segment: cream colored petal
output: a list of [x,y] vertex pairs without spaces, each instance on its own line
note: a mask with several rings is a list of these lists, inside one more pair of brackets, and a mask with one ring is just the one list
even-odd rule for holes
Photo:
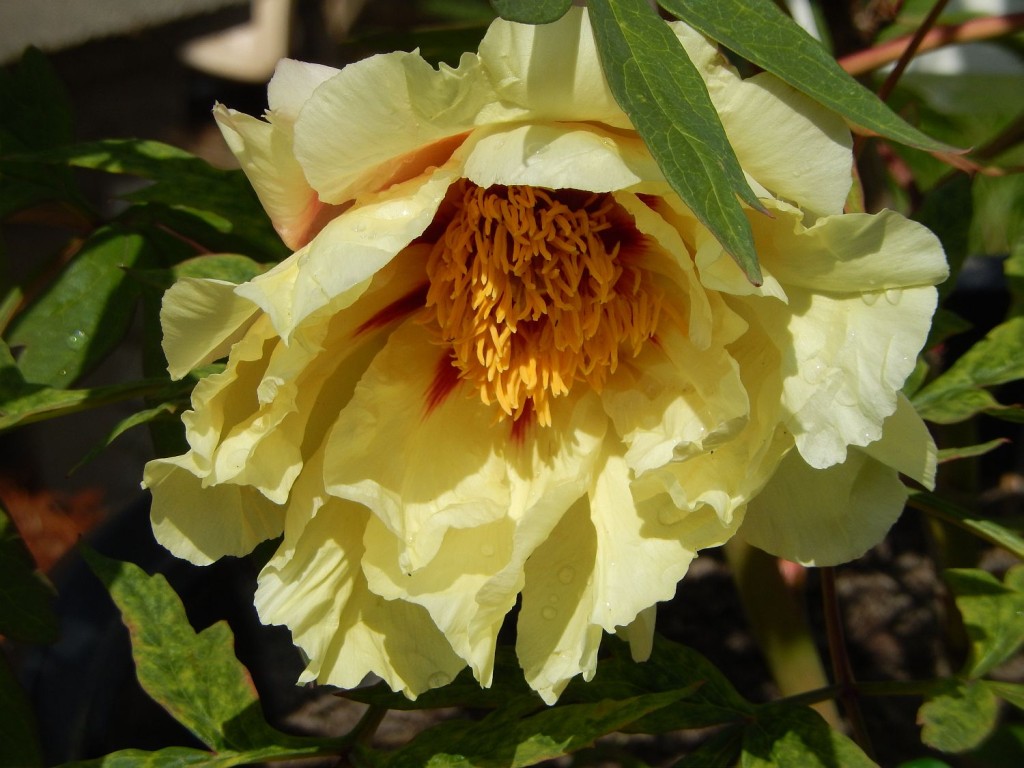
[[[510,562],[516,525],[507,517],[477,527],[448,530],[437,555],[428,564],[411,574],[404,572],[399,565],[403,543],[375,516],[371,514],[364,540],[366,554],[363,560],[363,569],[371,591],[388,600],[403,601],[425,607],[437,627],[444,633],[456,654],[468,663],[483,686],[490,686],[497,635],[504,618],[504,613],[492,612],[488,621],[481,621],[480,606],[476,598],[482,587]],[[506,610],[510,609],[515,598],[513,593]]]
[[566,512],[557,526],[526,563],[522,605],[518,620],[516,650],[527,682],[549,704],[553,704],[572,678],[581,674],[588,680],[594,676],[602,629],[589,621],[592,605],[590,582],[596,559],[596,538],[589,519],[587,501],[581,499]]
[[592,593],[589,621],[609,632],[632,623],[642,611],[673,596],[678,582],[686,572],[698,549],[723,543],[730,533],[713,511],[696,512],[677,520],[658,515],[659,505],[670,503],[667,496],[639,505],[634,500],[630,485],[632,474],[623,457],[607,452],[590,495],[590,515],[597,542],[595,561],[588,586]]
[[[481,61],[503,110],[517,107],[523,111],[519,119],[557,121],[596,122],[620,128],[632,127],[628,119],[614,100],[603,75],[588,14],[581,8],[571,8],[559,21],[544,25],[526,25],[497,20],[491,25],[479,48]],[[493,120],[506,115],[486,115]]]
[[388,601],[369,591],[359,565],[363,554],[362,535],[370,514],[361,505],[325,496],[320,478],[321,460],[312,458],[309,471],[299,479],[289,513],[289,526],[283,544],[261,573],[254,603],[264,623],[287,625],[309,661],[300,683],[313,680],[346,688],[357,686],[370,672],[379,675],[393,689],[413,698],[427,689],[448,683],[463,665],[422,607],[402,601]]
[[632,660],[639,662],[647,661],[653,649],[654,635],[656,622],[657,606],[652,606],[640,612],[635,620],[631,624],[617,630],[617,634],[629,643]]
[[769,301],[757,303],[756,310],[767,324],[779,324],[767,316],[777,313],[786,319],[780,347],[788,351],[781,364],[783,379],[782,404],[790,413],[787,424],[805,461],[819,469],[844,461],[847,445],[864,446],[880,438],[882,422],[896,409],[897,393],[915,365],[917,354],[925,341],[936,302],[936,290],[928,287],[849,296],[811,293],[791,287],[789,307]]
[[410,574],[401,569],[402,542],[381,524],[371,523],[367,531],[365,569],[372,590],[385,597],[412,601],[426,607],[457,653],[469,663],[481,684],[490,685],[495,641],[506,614],[512,609],[524,582],[524,565],[547,537],[567,508],[585,493],[604,433],[604,418],[594,396],[560,399],[553,404],[551,428],[530,427],[519,439],[511,439],[508,423],[496,426],[506,438],[502,449],[508,465],[510,491],[506,517],[468,529],[450,528],[432,561]]
[[663,175],[641,140],[633,134],[625,135],[604,131],[598,126],[577,126],[570,124],[529,124],[498,128],[474,134],[460,151],[460,156],[465,156],[465,176],[479,186],[522,184],[551,188],[567,188],[601,192],[608,192],[629,188],[644,182],[662,180]]
[[877,214],[849,214],[819,219],[811,228],[805,228],[796,216],[778,209],[775,221],[752,218],[756,241],[771,245],[760,250],[761,263],[784,285],[801,287],[816,291],[845,294],[938,284],[948,277],[948,268],[940,242],[928,229],[892,211],[885,210]]
[[392,183],[423,173],[429,165],[441,166],[459,142],[446,141],[470,130],[483,104],[494,99],[475,55],[465,54],[457,70],[442,64],[436,71],[416,53],[392,53],[374,56],[352,64],[319,86],[307,100],[295,124],[295,153],[309,181],[325,202],[339,204],[367,192],[377,192]]
[[749,411],[748,397],[735,361],[725,349],[725,344],[736,339],[746,324],[719,301],[715,302],[720,310],[716,315],[718,330],[732,326],[738,331],[721,330],[713,345],[703,350],[695,348],[686,335],[672,325],[662,323],[657,344],[648,344],[638,357],[622,367],[602,393],[602,401],[626,447],[625,460],[637,474],[705,452],[732,438],[745,424]]
[[814,469],[795,451],[789,453],[767,486],[749,504],[745,520],[739,532],[748,542],[772,554],[807,565],[828,566],[848,561],[858,557],[881,540],[902,511],[907,494],[895,471],[874,460],[862,451],[855,449],[850,451],[845,462],[823,469]]
[[881,439],[866,446],[863,451],[877,461],[888,466],[913,479],[930,489],[934,488],[937,459],[937,448],[927,428],[906,396],[901,392],[898,396],[896,411],[883,423],[883,434]]
[[[287,345],[273,339],[262,344],[261,368],[221,392],[222,409],[236,416],[221,426],[211,472],[217,482],[230,482],[255,487],[275,502],[283,504],[311,446],[319,445],[354,391],[357,381],[385,342],[388,329],[405,314],[416,310],[405,305],[423,289],[423,277],[415,248],[378,274],[357,305],[339,310],[333,305],[298,328]],[[217,404],[207,399],[204,408],[213,410]],[[229,360],[229,371],[235,361]]]
[[264,374],[272,351],[278,342],[267,317],[259,315],[241,339],[234,344],[224,370],[201,379],[194,388],[191,397],[192,409],[183,413],[182,419],[198,476],[204,477],[207,484],[218,482],[216,477],[210,478],[217,449],[223,437],[251,417],[252,412],[258,409],[257,390]]
[[274,328],[283,339],[287,339],[295,325],[293,317],[293,297],[298,274],[308,246],[281,262],[269,270],[238,286],[234,291],[238,296],[248,299],[263,310],[270,318]]
[[308,182],[293,152],[292,124],[271,114],[269,123],[218,105],[214,109],[214,116],[229,147],[239,162],[281,238],[293,250],[300,248],[308,242],[325,223],[340,211],[337,207],[324,205]]
[[168,362],[168,371],[173,379],[181,379],[195,368],[226,356],[235,342],[242,337],[255,318],[256,307],[244,298],[234,295],[235,285],[224,281],[192,278],[179,279],[163,296],[160,315],[163,334],[162,346]]
[[511,502],[507,463],[503,456],[503,446],[508,437],[508,429],[495,424],[495,414],[459,383],[434,407],[430,391],[440,382],[454,382],[446,351],[433,342],[427,330],[416,322],[406,322],[391,335],[384,350],[375,358],[339,418],[329,439],[325,464],[325,480],[329,493],[367,505],[403,543],[402,569],[411,572],[433,559],[449,527],[474,527],[502,518]]
[[396,185],[382,194],[357,205],[330,222],[311,243],[299,262],[291,302],[290,321],[293,327],[344,294],[348,294],[353,302],[358,295],[358,287],[381,269],[425,230],[431,222],[451,183],[457,178],[455,169],[436,169],[429,175]]
[[198,565],[205,565],[225,556],[239,556],[249,553],[258,543],[282,534],[285,508],[272,503],[255,490],[235,485],[222,485],[206,487],[196,475],[189,455],[179,457],[149,461],[144,471],[143,485],[152,492],[151,516],[154,533],[158,541],[175,555]]
[[673,29],[707,83],[710,95],[742,168],[773,193],[816,215],[841,213],[851,183],[851,138],[849,130],[841,118],[766,72],[742,81],[731,66],[704,37],[683,23],[675,23]]
[[339,70],[335,68],[313,63],[308,63],[286,58],[279,61],[268,85],[268,102],[270,110],[277,116],[290,123],[294,123],[302,107],[320,84],[338,74]]

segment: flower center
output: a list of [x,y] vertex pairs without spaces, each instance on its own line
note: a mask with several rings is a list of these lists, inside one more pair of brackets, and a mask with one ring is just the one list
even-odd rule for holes
[[426,266],[430,283],[425,306],[435,309],[441,340],[451,347],[452,363],[462,379],[475,385],[484,404],[497,403],[505,417],[516,419],[532,410],[541,425],[550,425],[550,399],[567,394],[575,382],[585,382],[599,392],[609,373],[615,372],[622,347],[635,356],[656,330],[662,296],[629,247],[639,236],[630,219],[610,195],[522,186],[481,188],[463,179],[453,189],[449,199],[455,213],[433,247]]

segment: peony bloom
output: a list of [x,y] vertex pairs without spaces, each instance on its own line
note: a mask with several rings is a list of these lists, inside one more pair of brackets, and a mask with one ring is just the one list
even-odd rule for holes
[[936,452],[923,424],[899,391],[924,343],[946,266],[936,237],[896,213],[842,214],[851,179],[850,134],[841,120],[766,73],[743,81],[706,40],[682,24],[673,28],[702,74],[748,179],[773,216],[749,213],[765,280],[756,288],[671,190],[603,80],[587,14],[577,7],[556,24],[537,27],[495,21],[476,54],[436,71],[414,53],[383,54],[337,70],[284,60],[271,83],[265,122],[218,106],[216,118],[293,256],[245,285],[187,278],[174,286],[163,301],[165,349],[173,377],[227,355],[226,369],[199,382],[184,418],[190,451],[146,466],[156,536],[173,552],[198,564],[247,552],[264,539],[284,537],[260,576],[256,604],[264,622],[287,625],[309,662],[302,678],[350,688],[372,671],[411,697],[445,683],[467,664],[482,685],[490,685],[497,631],[518,601],[518,658],[530,685],[551,703],[574,675],[593,676],[602,633],[620,632],[640,660],[651,650],[655,603],[669,599],[698,551],[736,537],[801,563],[830,564],[854,558],[879,541],[901,510],[906,495],[897,473],[931,484]]

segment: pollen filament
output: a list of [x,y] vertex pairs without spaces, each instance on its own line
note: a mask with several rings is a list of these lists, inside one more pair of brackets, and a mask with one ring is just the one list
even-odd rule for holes
[[482,188],[464,180],[454,186],[448,198],[455,211],[428,257],[427,322],[436,321],[441,343],[451,346],[452,363],[461,378],[476,387],[484,404],[497,403],[503,417],[517,419],[532,412],[540,425],[550,425],[550,398],[566,395],[580,381],[599,391],[618,365],[621,354],[636,356],[657,328],[662,297],[631,246],[640,238],[629,217],[610,195],[524,186]]

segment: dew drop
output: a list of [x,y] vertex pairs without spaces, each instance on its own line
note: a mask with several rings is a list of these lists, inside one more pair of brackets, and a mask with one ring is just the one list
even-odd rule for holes
[[887,289],[884,294],[886,301],[891,305],[895,306],[899,304],[902,296],[902,291],[895,289]]
[[429,687],[432,688],[441,687],[448,684],[451,680],[450,676],[443,672],[438,671],[429,676],[428,683]]
[[66,343],[68,347],[75,349],[82,347],[88,339],[87,334],[81,330],[75,330],[66,337]]
[[869,306],[873,306],[877,301],[879,297],[879,293],[875,292],[870,292],[862,294],[862,301]]
[[541,614],[544,619],[548,620],[552,620],[556,617],[558,613],[556,609],[550,606],[547,606],[542,609]]
[[558,576],[559,581],[564,584],[569,584],[575,578],[575,569],[569,566],[565,566],[559,571]]

